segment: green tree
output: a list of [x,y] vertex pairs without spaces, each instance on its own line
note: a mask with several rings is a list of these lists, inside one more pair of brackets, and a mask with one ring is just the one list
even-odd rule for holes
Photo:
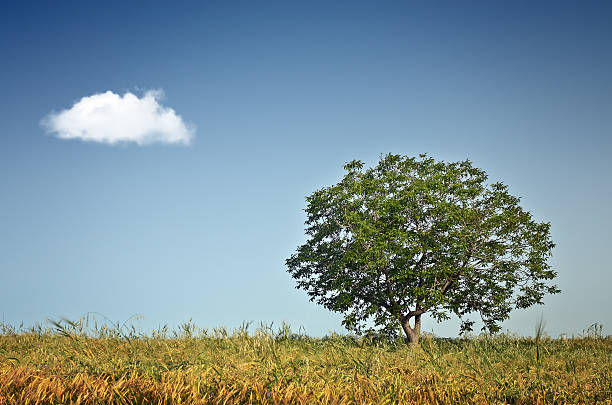
[[557,287],[546,282],[557,276],[548,263],[554,245],[550,237],[550,223],[537,223],[519,204],[520,199],[509,194],[507,186],[499,182],[487,185],[487,175],[483,170],[473,167],[469,160],[449,163],[420,155],[418,159],[390,154],[382,158],[376,167],[365,169],[361,161],[352,161],[344,166],[346,173],[339,183],[316,191],[307,198],[306,242],[286,261],[288,271],[297,282],[297,287],[306,291],[312,300],[333,311],[344,313],[343,325],[360,334],[370,321],[379,329],[396,330],[401,326],[409,343],[419,343],[422,314],[428,314],[438,321],[457,315],[462,320],[461,332],[472,330],[473,322],[464,318],[469,313],[479,313],[486,329],[493,333],[499,330],[499,322],[508,318],[511,310],[541,303],[545,293],[559,293]]

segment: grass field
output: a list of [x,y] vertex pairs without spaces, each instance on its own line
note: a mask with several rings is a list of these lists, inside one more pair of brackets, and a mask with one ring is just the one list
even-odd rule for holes
[[276,329],[263,326],[249,334],[247,325],[230,333],[226,329],[201,330],[190,323],[183,324],[178,332],[168,333],[163,329],[146,336],[140,335],[133,329],[92,325],[83,320],[75,323],[66,321],[54,324],[51,329],[33,328],[28,331],[19,331],[4,325],[0,337],[0,404],[115,403],[181,404],[288,403],[315,404],[371,403],[375,404],[432,403],[516,404],[523,403],[612,403],[612,337],[595,336],[567,339],[550,339],[542,335],[535,338],[521,338],[505,335],[452,340],[424,337],[419,346],[410,348],[400,342],[341,336],[313,338],[293,333],[286,326]]

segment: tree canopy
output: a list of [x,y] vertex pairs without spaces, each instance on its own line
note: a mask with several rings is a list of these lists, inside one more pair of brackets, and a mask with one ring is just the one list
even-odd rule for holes
[[422,314],[428,314],[438,321],[447,319],[453,314],[462,319],[461,332],[472,330],[473,324],[465,315],[478,312],[486,330],[498,332],[500,322],[508,318],[511,310],[541,303],[545,294],[559,292],[556,286],[549,283],[556,275],[548,263],[554,245],[550,236],[550,223],[538,222],[519,205],[520,199],[509,194],[507,186],[500,182],[488,184],[486,173],[467,160],[459,162],[437,161],[425,155],[415,158],[390,154],[381,158],[376,167],[364,169],[362,161],[351,161],[344,166],[346,173],[339,183],[316,191],[307,197],[306,241],[286,262],[288,271],[297,282],[297,287],[306,291],[312,300],[333,311],[344,313],[344,326],[360,334],[369,323],[379,329],[404,331],[408,342],[419,342]]

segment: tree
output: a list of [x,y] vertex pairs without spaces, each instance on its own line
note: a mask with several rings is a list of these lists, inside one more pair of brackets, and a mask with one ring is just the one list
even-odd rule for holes
[[550,223],[537,223],[519,204],[520,199],[509,194],[507,186],[500,182],[487,185],[487,174],[468,161],[446,163],[421,155],[417,158],[389,154],[381,158],[376,167],[365,169],[361,161],[352,161],[344,166],[346,173],[339,183],[316,191],[307,198],[306,242],[286,261],[288,271],[297,282],[297,287],[306,291],[312,300],[333,311],[344,313],[343,326],[359,334],[370,321],[378,328],[403,330],[408,343],[419,343],[422,314],[429,314],[438,321],[450,318],[453,313],[462,320],[461,332],[472,330],[473,322],[464,318],[471,313],[479,313],[484,324],[483,329],[495,333],[513,308],[524,308],[541,303],[545,293],[559,293],[557,287],[546,282],[557,276],[548,263],[554,245],[550,237]]

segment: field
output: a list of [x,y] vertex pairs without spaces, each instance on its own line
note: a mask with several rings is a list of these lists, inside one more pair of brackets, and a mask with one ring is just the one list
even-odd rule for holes
[[249,333],[247,324],[231,333],[224,329],[201,330],[190,323],[183,324],[179,331],[170,334],[163,328],[146,336],[127,328],[90,325],[86,321],[74,322],[62,321],[45,330],[39,327],[25,331],[3,326],[0,336],[0,404],[45,404],[68,403],[229,404],[242,403],[285,404],[343,404],[358,403],[389,404],[470,403],[474,404],[521,403],[612,403],[612,338],[599,335],[568,339],[551,339],[539,334],[536,338],[523,338],[507,335],[450,340],[425,336],[418,347],[410,348],[398,341],[340,336],[313,338],[294,333],[285,325],[277,329],[265,325]]

